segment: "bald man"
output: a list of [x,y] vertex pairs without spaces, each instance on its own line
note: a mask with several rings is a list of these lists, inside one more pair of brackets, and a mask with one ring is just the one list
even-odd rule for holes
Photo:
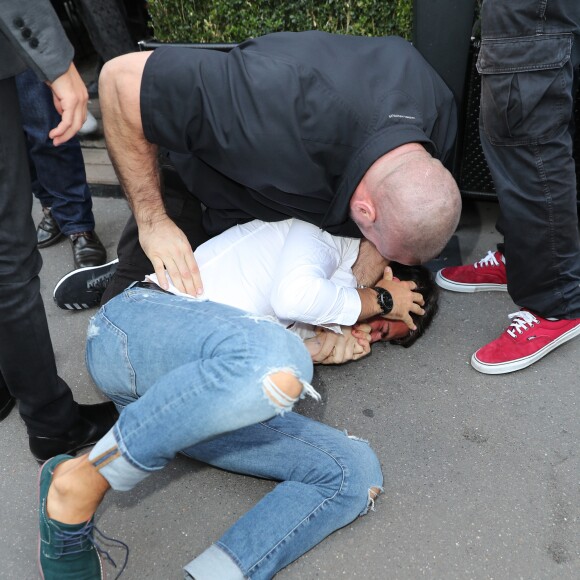
[[[229,53],[170,47],[120,57],[107,63],[101,74],[100,94],[107,144],[118,175],[132,207],[141,246],[165,288],[165,267],[178,288],[191,294],[202,292],[202,283],[188,238],[175,224],[163,203],[157,157],[159,145],[167,150],[187,188],[204,204],[203,227],[212,236],[235,224],[256,218],[271,222],[293,217],[312,223],[333,234],[368,238],[385,258],[408,264],[425,262],[441,251],[457,226],[461,205],[458,187],[443,164],[451,152],[456,132],[456,110],[451,91],[409,42],[397,37],[367,38],[312,32],[273,34],[244,42]],[[389,297],[367,288],[363,300],[380,303],[384,313],[389,307]],[[119,248],[120,263],[117,272],[123,272],[123,248]]]

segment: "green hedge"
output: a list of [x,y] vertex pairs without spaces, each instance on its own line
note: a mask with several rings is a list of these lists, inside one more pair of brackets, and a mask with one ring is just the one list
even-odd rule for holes
[[277,31],[296,31],[316,29],[330,32],[374,36],[396,34],[410,39],[412,18],[412,0],[260,0],[149,0],[147,4],[156,40],[167,42],[239,42],[247,38]]

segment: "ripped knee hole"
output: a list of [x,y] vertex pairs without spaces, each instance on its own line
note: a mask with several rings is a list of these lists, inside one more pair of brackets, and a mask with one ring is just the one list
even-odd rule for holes
[[[292,373],[285,371],[279,371],[268,376],[269,381],[280,391],[290,399],[297,400],[300,396],[303,389],[303,384]],[[266,393],[271,400],[278,406],[282,406],[280,402],[269,389],[266,389]]]

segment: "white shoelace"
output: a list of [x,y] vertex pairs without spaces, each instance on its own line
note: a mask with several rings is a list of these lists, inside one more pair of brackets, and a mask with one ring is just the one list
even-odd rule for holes
[[506,332],[513,338],[516,338],[516,332],[521,335],[526,330],[527,330],[540,322],[531,312],[524,310],[509,314],[509,317],[512,321]]
[[475,268],[481,267],[492,266],[499,266],[499,263],[495,256],[495,252],[490,250],[486,256],[478,262],[474,263]]

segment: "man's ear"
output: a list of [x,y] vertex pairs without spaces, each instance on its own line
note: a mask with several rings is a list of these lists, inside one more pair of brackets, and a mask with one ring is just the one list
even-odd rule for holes
[[354,196],[352,197],[350,207],[352,216],[355,222],[365,226],[372,226],[376,220],[376,208],[370,199],[366,198],[358,198]]

